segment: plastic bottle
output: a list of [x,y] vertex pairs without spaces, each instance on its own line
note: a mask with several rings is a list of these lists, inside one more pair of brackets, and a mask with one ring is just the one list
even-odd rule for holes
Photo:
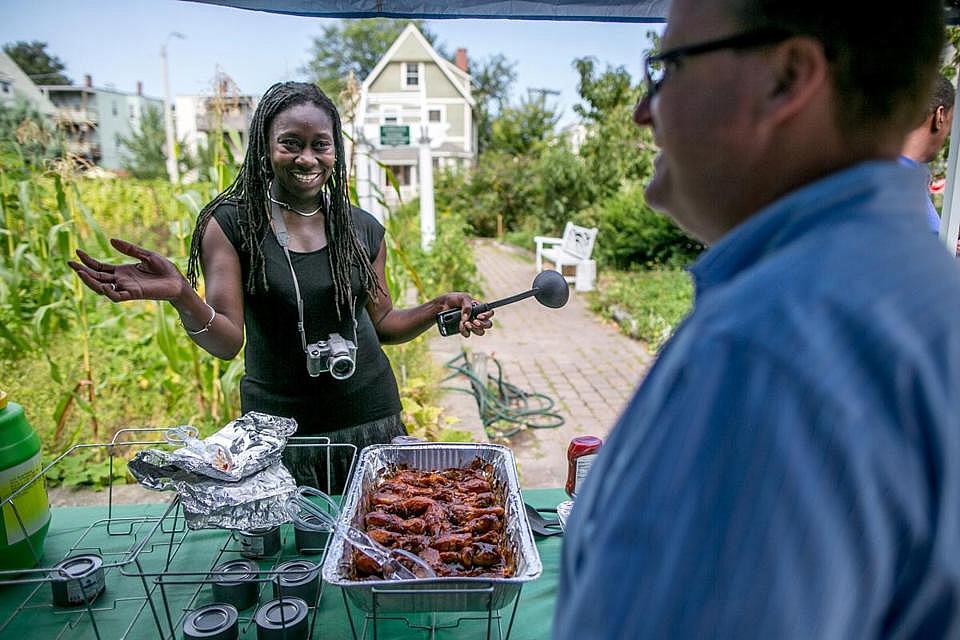
[[566,492],[571,498],[575,498],[578,489],[594,461],[602,445],[602,441],[599,437],[587,435],[589,436],[579,436],[572,439],[568,447],[567,455],[568,461],[568,472],[565,487]]
[[[0,570],[16,570],[32,568],[37,565],[43,553],[44,541],[51,519],[44,478],[40,478],[31,483],[9,503],[4,504],[0,517]],[[41,444],[39,437],[27,421],[22,406],[16,403],[7,401],[7,395],[0,390],[0,502],[4,501],[21,487],[30,482],[42,469]]]

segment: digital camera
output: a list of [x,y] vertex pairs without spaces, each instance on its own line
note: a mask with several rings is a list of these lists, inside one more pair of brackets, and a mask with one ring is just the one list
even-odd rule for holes
[[357,348],[353,341],[344,339],[339,333],[331,333],[326,341],[321,340],[306,346],[306,360],[308,372],[311,377],[316,377],[327,370],[334,379],[343,380],[352,376],[356,368],[356,354]]

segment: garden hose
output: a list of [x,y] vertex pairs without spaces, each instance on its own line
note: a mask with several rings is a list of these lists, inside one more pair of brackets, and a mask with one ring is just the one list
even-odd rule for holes
[[446,363],[446,367],[454,371],[441,382],[452,379],[459,375],[467,377],[471,388],[443,387],[443,389],[472,393],[476,400],[481,420],[488,437],[492,439],[508,438],[527,428],[538,429],[555,428],[564,424],[564,418],[552,410],[556,402],[545,394],[537,392],[527,392],[504,380],[500,362],[491,356],[479,355],[492,361],[496,366],[497,372],[496,376],[486,373],[476,371],[465,350],[458,355]]

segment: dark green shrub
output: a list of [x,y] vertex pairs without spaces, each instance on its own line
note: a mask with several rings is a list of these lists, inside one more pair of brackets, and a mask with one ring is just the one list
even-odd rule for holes
[[620,269],[635,266],[651,267],[655,266],[682,267],[692,262],[703,249],[703,245],[690,237],[669,218],[653,210],[646,204],[641,186],[632,183],[608,199],[582,212],[577,219],[580,225],[599,227],[599,233],[593,254],[601,265]]

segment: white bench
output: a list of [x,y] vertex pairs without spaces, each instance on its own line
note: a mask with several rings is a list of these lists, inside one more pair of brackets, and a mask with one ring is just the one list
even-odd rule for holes
[[[578,291],[592,289],[595,272],[595,262],[590,259],[598,231],[598,228],[586,228],[567,222],[562,237],[535,236],[536,250],[536,265],[537,273],[543,271],[544,260],[553,263],[557,271],[563,274],[568,283],[576,283]],[[574,267],[576,275],[571,276],[564,273],[563,267]],[[577,279],[586,281],[579,283]]]

